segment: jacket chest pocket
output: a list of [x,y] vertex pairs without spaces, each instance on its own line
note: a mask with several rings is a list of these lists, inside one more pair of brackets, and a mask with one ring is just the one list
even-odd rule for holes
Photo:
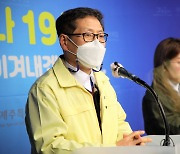
[[75,116],[76,115],[82,114],[86,112],[88,112],[92,110],[94,110],[93,106],[89,105],[78,105],[76,106],[68,106],[61,111],[63,117]]

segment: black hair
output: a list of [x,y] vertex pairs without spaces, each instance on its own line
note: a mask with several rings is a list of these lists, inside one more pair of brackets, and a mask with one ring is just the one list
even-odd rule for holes
[[84,18],[88,16],[92,16],[98,19],[104,31],[104,29],[103,16],[101,12],[99,10],[86,7],[79,7],[77,8],[71,9],[64,12],[57,18],[56,23],[56,29],[58,37],[61,35],[59,34],[73,33],[76,28],[76,20],[82,18]]

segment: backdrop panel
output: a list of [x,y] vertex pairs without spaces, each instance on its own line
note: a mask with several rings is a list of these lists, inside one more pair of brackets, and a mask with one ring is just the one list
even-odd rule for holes
[[110,79],[117,93],[118,99],[124,108],[127,114],[127,120],[131,125],[133,130],[144,129],[141,107],[141,102],[145,89],[126,79],[117,79],[112,77],[110,68],[110,64],[115,61],[120,62],[126,69],[135,74],[151,85],[153,62],[153,56],[155,48],[158,42],[167,37],[180,37],[180,0],[174,0],[170,1],[166,0],[155,0],[151,1],[137,0],[111,0],[107,1],[99,0],[53,0],[55,1],[46,0],[42,1],[38,0],[1,0],[0,5],[0,91],[0,154],[25,154],[30,153],[30,147],[28,137],[26,133],[24,120],[25,112],[25,106],[28,92],[34,81],[53,65],[57,58],[62,52],[59,46],[54,25],[55,20],[63,11],[71,8],[83,6],[97,8],[103,12],[105,19],[105,29],[109,36],[107,44],[107,49],[103,69]]

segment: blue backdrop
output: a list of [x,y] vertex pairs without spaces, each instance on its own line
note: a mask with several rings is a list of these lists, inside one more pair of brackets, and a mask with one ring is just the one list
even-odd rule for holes
[[180,0],[174,0],[110,0],[106,1],[102,0],[46,0],[42,1],[38,0],[1,0],[0,3],[0,154],[26,154],[30,153],[30,146],[24,123],[25,109],[25,105],[29,88],[36,79],[52,66],[57,57],[62,53],[58,43],[54,26],[55,19],[65,10],[76,7],[83,6],[97,8],[103,12],[105,19],[105,29],[109,36],[107,44],[107,50],[104,62],[104,70],[110,79],[117,93],[118,99],[127,114],[127,120],[134,130],[144,129],[141,105],[142,98],[144,94],[145,89],[126,79],[117,78],[113,78],[111,74],[110,65],[113,61],[118,61],[128,70],[132,73],[138,76],[149,84],[151,84],[153,63],[153,56],[156,45],[163,39],[167,37],[180,37]]

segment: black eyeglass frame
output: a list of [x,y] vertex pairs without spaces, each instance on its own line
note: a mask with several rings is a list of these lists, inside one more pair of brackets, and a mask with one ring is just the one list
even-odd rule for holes
[[[76,33],[72,34],[66,33],[66,35],[73,36],[78,36],[82,35],[85,42],[92,42],[94,40],[95,36],[96,36],[96,37],[99,41],[99,42],[103,43],[107,42],[107,40],[108,34],[106,33],[102,33],[96,34],[92,33]],[[91,41],[87,41],[85,38],[85,35],[87,34],[92,35],[93,34],[93,39]],[[101,35],[104,34],[103,38],[104,36],[104,41],[102,41],[98,39],[100,34]]]

